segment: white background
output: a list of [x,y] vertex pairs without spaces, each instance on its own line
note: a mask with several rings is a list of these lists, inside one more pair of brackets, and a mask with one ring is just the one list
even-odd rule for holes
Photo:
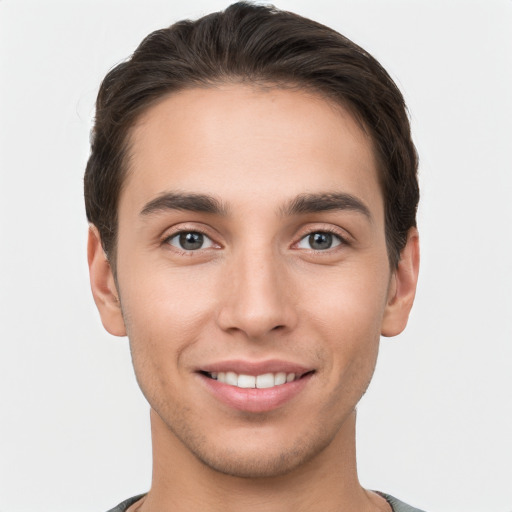
[[[374,381],[359,408],[359,470],[363,486],[380,489],[431,512],[512,512],[512,139],[512,2],[508,0],[463,1],[283,0],[276,4],[332,26],[374,54],[395,78],[409,103],[415,140],[421,157],[422,202],[419,217],[423,259],[417,301],[408,329],[396,340],[384,340]],[[104,511],[125,498],[148,489],[151,471],[148,407],[135,384],[126,339],[113,338],[103,331],[89,291],[85,252],[87,227],[82,198],[82,177],[88,153],[88,139],[97,87],[108,69],[129,55],[147,33],[184,17],[194,17],[228,6],[224,1],[46,1],[0,0],[0,511]]]

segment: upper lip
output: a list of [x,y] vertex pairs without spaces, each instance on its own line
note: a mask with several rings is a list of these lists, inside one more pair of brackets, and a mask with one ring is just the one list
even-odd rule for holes
[[199,367],[197,371],[209,373],[231,371],[240,374],[256,376],[268,373],[277,373],[281,372],[288,373],[293,373],[297,375],[301,375],[313,371],[313,368],[304,366],[296,363],[282,360],[273,359],[271,360],[259,361],[237,360],[228,360],[210,363]]

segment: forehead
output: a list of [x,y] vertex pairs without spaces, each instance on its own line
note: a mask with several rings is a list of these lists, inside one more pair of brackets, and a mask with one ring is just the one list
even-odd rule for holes
[[121,209],[139,211],[146,202],[162,193],[175,190],[214,195],[227,203],[247,207],[249,201],[259,208],[274,208],[279,201],[284,202],[301,193],[347,192],[354,195],[382,212],[382,199],[377,174],[377,167],[371,140],[351,114],[344,108],[327,100],[321,96],[303,91],[274,88],[266,89],[242,85],[224,85],[216,87],[187,89],[165,97],[149,108],[140,118],[130,133],[130,155],[128,172],[120,203]]

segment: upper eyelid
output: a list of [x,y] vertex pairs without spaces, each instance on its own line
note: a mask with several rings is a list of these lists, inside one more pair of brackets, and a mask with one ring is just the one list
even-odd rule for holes
[[167,227],[162,233],[159,238],[163,241],[167,240],[176,236],[180,234],[180,233],[195,232],[199,233],[207,237],[216,243],[219,243],[215,234],[212,234],[212,229],[207,227],[203,227],[202,224],[189,225],[181,223],[174,226]]
[[292,248],[298,249],[298,245],[305,239],[313,234],[318,233],[327,233],[334,236],[341,242],[337,245],[324,250],[319,250],[311,248],[312,249],[308,249],[300,248],[304,250],[308,250],[320,253],[327,253],[341,246],[347,246],[351,244],[347,239],[336,232],[331,231],[325,230],[314,230],[300,237],[297,241],[292,244]]
[[[197,258],[210,252],[225,248],[225,244],[223,242],[219,242],[222,238],[214,228],[206,224],[191,221],[178,223],[172,226],[168,226],[159,237],[158,244],[163,247],[166,246],[176,254],[186,255],[190,257],[195,256]],[[171,240],[183,233],[193,233],[193,232],[201,234],[210,241],[211,245],[208,247],[203,247],[193,250],[189,250],[181,248],[171,243]]]
[[172,238],[183,233],[199,233],[209,238],[211,238],[211,236],[205,230],[194,228],[190,229],[186,228],[185,229],[181,228],[180,229],[172,230],[170,233],[168,229],[163,233],[162,237],[165,239]]
[[163,242],[166,242],[175,238],[184,233],[198,233],[209,240],[215,245],[220,245],[215,239],[208,234],[203,231],[195,229],[181,229],[169,234],[163,236]]
[[213,242],[213,238],[206,233],[202,231],[193,229],[195,230],[179,230],[167,235],[164,235],[164,240],[167,240],[175,238],[180,235],[184,233],[196,233],[200,234],[206,238],[207,238]]
[[299,230],[296,241],[295,240],[294,245],[304,238],[314,233],[324,232],[332,234],[338,237],[341,241],[345,243],[349,243],[354,238],[351,233],[347,230],[340,227],[331,225],[327,226],[326,225],[320,226],[316,225]]
[[[180,223],[169,227],[164,230],[159,238],[164,242],[184,232],[196,232],[200,233],[211,240],[211,241],[222,248],[225,244],[219,241],[222,237],[216,230],[207,225],[200,223],[190,222],[192,223]],[[345,244],[350,244],[354,239],[353,235],[346,229],[338,226],[328,225],[321,223],[310,223],[315,225],[304,226],[298,229],[291,244],[293,246],[306,237],[314,233],[323,232],[329,233],[337,237]]]
[[[179,251],[184,253],[191,254],[210,249],[219,247],[218,243],[208,235],[197,230],[181,230],[172,234],[165,238],[163,243],[168,245]],[[201,247],[197,249],[192,249],[188,250],[184,248],[176,247],[171,241],[178,237],[184,233],[197,233],[202,235],[206,239],[210,242],[210,247]]]

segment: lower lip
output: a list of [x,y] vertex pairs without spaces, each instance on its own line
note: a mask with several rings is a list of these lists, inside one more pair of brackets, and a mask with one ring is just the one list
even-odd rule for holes
[[241,388],[223,383],[202,374],[198,374],[201,379],[211,393],[219,400],[232,408],[243,411],[252,412],[266,412],[274,410],[290,401],[302,391],[308,383],[313,373],[304,376],[297,380],[270,388]]

